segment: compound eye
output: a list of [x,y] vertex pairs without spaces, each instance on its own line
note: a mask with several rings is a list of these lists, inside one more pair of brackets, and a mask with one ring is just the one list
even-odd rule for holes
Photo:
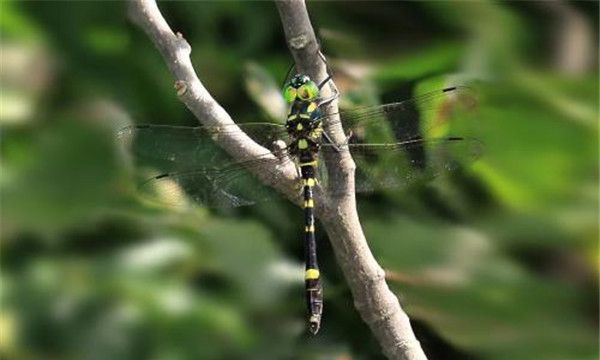
[[303,100],[311,100],[316,98],[319,94],[319,90],[316,84],[312,81],[308,81],[308,82],[298,88],[298,96]]
[[284,96],[285,100],[289,103],[291,103],[296,99],[297,93],[297,89],[291,86],[288,86],[284,91]]

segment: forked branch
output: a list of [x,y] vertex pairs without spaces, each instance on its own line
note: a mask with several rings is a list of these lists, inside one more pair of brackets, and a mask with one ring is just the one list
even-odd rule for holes
[[[159,50],[175,80],[175,88],[180,99],[204,126],[226,126],[230,127],[235,124],[229,115],[212,97],[197,76],[190,59],[191,47],[181,33],[173,32],[159,10],[155,0],[131,0],[129,4],[129,16],[134,23],[141,27]],[[264,168],[254,168],[255,175],[263,182],[275,188],[291,200],[300,204],[298,193],[293,190],[297,175],[293,165],[288,162],[287,166],[276,167],[265,161]],[[230,131],[214,140],[236,160],[241,161],[264,156],[270,151],[257,144],[241,130],[237,132]],[[273,165],[279,160],[273,155]],[[277,179],[276,183],[273,179]]]
[[[323,198],[316,194],[316,213],[328,234],[338,262],[352,291],[355,305],[364,320],[370,327],[387,357],[392,359],[421,360],[426,358],[411,328],[409,318],[401,308],[397,298],[389,289],[385,281],[384,272],[375,260],[368,246],[358,218],[354,193],[354,162],[347,151],[341,151],[327,160],[330,181],[339,189],[346,189],[344,197]],[[181,34],[173,32],[161,14],[154,0],[132,0],[130,4],[130,16],[147,34],[159,50],[176,80],[175,84],[179,97],[203,125],[220,126],[230,125],[234,122],[224,109],[213,99],[197,77],[189,57],[191,49]],[[319,81],[327,76],[326,65],[318,55],[319,47],[304,2],[300,0],[276,1],[288,43],[298,70]],[[237,162],[263,155],[267,151],[241,132],[231,135],[219,143]],[[257,171],[256,175],[265,183],[274,187],[291,199],[298,202],[298,194],[293,189],[293,183],[297,180],[295,170],[292,166],[280,170],[279,178],[287,180],[273,184],[265,174],[273,173],[274,169],[264,172]],[[336,126],[324,124],[326,130],[334,142],[344,143],[344,132],[340,125]],[[333,101],[323,110],[330,114],[337,112],[337,102]],[[331,82],[324,90],[324,96],[330,95],[336,86]]]

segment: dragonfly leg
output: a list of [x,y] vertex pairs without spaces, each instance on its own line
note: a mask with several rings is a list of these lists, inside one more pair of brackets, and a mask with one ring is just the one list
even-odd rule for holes
[[332,75],[330,75],[334,72],[332,72],[328,62],[321,50],[320,45],[319,43],[319,46],[317,54],[322,61],[323,61],[326,66],[326,69],[329,76],[324,80],[320,83],[319,88],[321,88],[325,83],[331,79]]
[[[339,153],[341,150],[341,146],[338,145],[332,141],[328,134],[324,131],[323,136],[327,142],[331,145],[334,150]],[[353,135],[353,133],[351,129],[342,145],[343,146],[348,146],[350,140]]]
[[333,148],[336,152],[340,152],[341,150],[337,145],[329,136],[326,131],[322,131],[324,132],[322,134],[325,139]]
[[326,105],[339,98],[339,92],[336,87],[335,89],[334,87],[334,94],[328,98],[320,99],[318,105],[319,107],[325,105]]
[[322,52],[319,43],[319,48],[317,54],[321,60],[322,60],[326,67],[326,70],[328,75],[323,81],[322,80],[318,86],[320,90],[326,83],[332,79],[332,75],[333,73],[331,69],[327,60]]
[[[326,83],[332,80],[332,72],[325,57],[319,48],[318,53],[318,55],[325,64],[326,66],[328,76],[322,81],[320,82],[318,86],[319,90],[321,90]],[[333,88],[334,94],[327,98],[319,100],[319,106],[322,106],[330,103],[335,100],[339,98],[339,92],[335,86]]]
[[329,81],[332,80],[332,74],[331,76],[328,72],[328,76],[321,82],[320,82],[318,86],[319,90],[321,90],[324,85]]

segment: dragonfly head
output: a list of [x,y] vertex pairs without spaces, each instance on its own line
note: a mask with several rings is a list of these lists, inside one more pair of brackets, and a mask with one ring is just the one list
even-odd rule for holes
[[297,100],[304,101],[311,101],[315,99],[319,96],[319,89],[316,83],[310,79],[307,75],[297,74],[291,79],[289,83],[286,87],[284,91],[284,96],[287,102],[291,103]]

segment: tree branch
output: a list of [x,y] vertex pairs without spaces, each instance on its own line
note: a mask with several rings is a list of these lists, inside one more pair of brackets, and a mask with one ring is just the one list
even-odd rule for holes
[[[420,360],[426,358],[412,330],[407,316],[400,307],[398,300],[385,283],[384,272],[375,260],[368,247],[356,211],[354,192],[354,162],[347,151],[342,151],[326,160],[331,183],[346,190],[343,197],[325,198],[319,188],[315,188],[316,213],[328,234],[340,266],[350,286],[356,307],[377,338],[387,357],[395,359]],[[232,126],[234,122],[224,109],[213,99],[197,77],[190,59],[191,47],[181,34],[173,32],[161,14],[154,0],[131,0],[129,9],[132,20],[143,29],[159,50],[175,79],[175,87],[181,100],[203,125],[214,126]],[[298,70],[315,79],[324,79],[327,75],[326,66],[318,55],[319,48],[303,1],[282,1],[276,3],[281,17],[289,47],[294,57]],[[293,164],[283,168],[275,167],[279,160],[273,155],[273,164],[265,164],[264,169],[258,169],[255,173],[261,181],[275,188],[296,203],[301,203],[295,186],[298,180]],[[241,131],[234,133],[228,133],[214,140],[237,161],[241,161],[261,156],[268,152]],[[345,136],[340,125],[335,126],[325,123],[324,127],[334,142],[343,143]],[[337,102],[335,101],[322,110],[330,114],[337,112]],[[336,88],[331,81],[323,94],[328,97]]]
[[[342,151],[327,162],[330,180],[336,187],[345,189],[343,197],[329,197],[317,214],[329,236],[335,255],[353,294],[355,306],[363,319],[369,326],[382,347],[384,353],[388,358],[411,360],[427,358],[414,334],[408,317],[400,306],[397,298],[389,289],[385,281],[385,274],[374,258],[368,246],[358,218],[354,193],[354,175],[355,165],[348,151]],[[319,47],[303,0],[281,0],[276,2],[290,50],[294,58],[298,70],[319,81],[327,76],[326,64],[318,56]],[[326,130],[335,142],[342,143],[346,138],[338,121],[337,127],[324,124]],[[337,101],[322,110],[327,114],[337,113]],[[335,85],[331,84],[329,91],[333,91]]]
[[[134,23],[141,27],[158,49],[175,79],[175,88],[180,99],[196,117],[203,126],[227,126],[228,130],[235,124],[229,115],[212,97],[197,76],[190,59],[191,47],[181,34],[172,31],[158,8],[155,0],[132,0],[129,4],[129,16]],[[272,163],[266,162],[261,168],[253,169],[255,175],[266,184],[273,187],[295,203],[300,204],[300,197],[297,188],[297,174],[293,163],[289,162],[284,166],[275,166],[280,163],[276,155],[265,157],[272,159]],[[238,162],[258,157],[263,157],[270,152],[255,142],[241,130],[237,132],[229,131],[213,139]]]

